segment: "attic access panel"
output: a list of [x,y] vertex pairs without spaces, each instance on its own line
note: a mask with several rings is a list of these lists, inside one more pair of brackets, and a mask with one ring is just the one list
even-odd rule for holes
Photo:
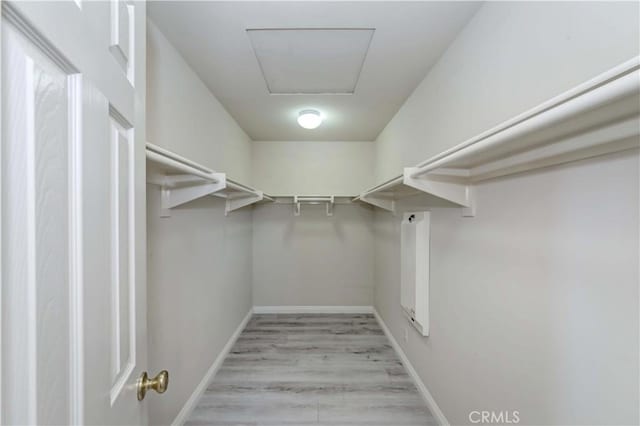
[[247,32],[269,93],[274,94],[354,94],[375,28],[341,28],[339,29],[248,29]]

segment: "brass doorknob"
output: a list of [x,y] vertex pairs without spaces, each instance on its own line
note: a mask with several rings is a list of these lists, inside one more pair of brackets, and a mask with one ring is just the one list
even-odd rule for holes
[[167,370],[162,370],[155,378],[149,379],[146,371],[142,373],[141,377],[137,380],[137,398],[140,402],[145,398],[147,390],[152,389],[161,394],[167,390],[169,382],[169,374]]

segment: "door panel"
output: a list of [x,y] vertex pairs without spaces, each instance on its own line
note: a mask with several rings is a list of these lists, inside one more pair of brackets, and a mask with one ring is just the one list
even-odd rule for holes
[[111,257],[112,261],[111,286],[111,320],[112,338],[111,342],[112,364],[112,377],[111,402],[115,403],[125,384],[130,381],[135,364],[135,351],[136,343],[134,331],[135,311],[135,294],[132,283],[135,279],[131,257],[133,253],[132,226],[134,221],[132,197],[133,189],[131,131],[125,129],[126,123],[118,123],[116,117],[110,119],[111,161],[110,177],[111,181]]
[[71,106],[75,101],[68,85],[68,76],[54,62],[34,48],[16,32],[8,31],[3,34],[3,131],[3,141],[12,140],[20,143],[3,144],[3,184],[3,204],[6,208],[3,212],[3,283],[22,283],[22,285],[3,286],[4,314],[12,318],[25,318],[6,331],[7,344],[16,346],[6,360],[21,368],[3,370],[3,383],[8,380],[23,392],[17,396],[11,389],[4,389],[3,396],[15,403],[17,418],[27,423],[36,423],[48,418],[51,423],[69,422],[69,392],[64,392],[61,398],[53,397],[60,390],[70,389],[70,356],[68,343],[70,339],[70,266],[69,245],[59,243],[69,241],[69,203],[70,197],[68,168],[70,144],[69,129],[73,120]]
[[[0,158],[1,182],[1,296],[0,421],[4,424],[146,424],[146,403],[137,401],[135,384],[146,363],[145,249],[144,90],[136,91],[132,82],[144,88],[144,60],[134,73],[133,62],[140,53],[144,58],[144,4],[120,2],[112,4],[67,1],[47,3],[2,2],[2,148]],[[116,39],[112,32],[119,25]]]
[[[3,16],[11,21],[19,30],[28,35],[43,50],[56,56],[61,56],[98,89],[108,100],[111,105],[130,123],[134,123],[135,112],[134,108],[135,98],[143,92],[133,90],[133,84],[111,52],[110,41],[103,34],[111,29],[110,2],[83,1],[80,9],[74,1],[16,1],[2,1]],[[135,42],[135,58],[141,61],[144,54],[144,2],[134,2],[135,10],[133,22],[129,27],[136,33],[131,43]],[[135,73],[135,81],[144,81],[143,68]]]
[[115,0],[111,2],[111,44],[110,48],[112,53],[120,66],[127,77],[131,80],[132,64],[130,52],[133,50],[132,41],[130,35],[134,32],[132,15],[134,11],[133,7],[127,1],[119,0]]
[[[37,417],[55,423],[62,423],[69,420],[69,393],[59,394],[58,389],[68,389],[70,384],[69,352],[70,330],[69,281],[70,276],[69,235],[69,201],[70,197],[68,167],[70,142],[68,130],[74,117],[70,114],[68,94],[67,75],[45,60],[38,57],[37,62],[30,60],[26,74],[26,114],[28,118],[26,143],[31,145],[26,160],[34,163],[27,166],[32,179],[31,196],[32,210],[28,214],[31,227],[26,230],[33,236],[31,251],[33,266],[31,281],[35,288],[30,290],[34,296],[35,336],[36,397],[39,402]],[[61,240],[68,244],[60,244]]]

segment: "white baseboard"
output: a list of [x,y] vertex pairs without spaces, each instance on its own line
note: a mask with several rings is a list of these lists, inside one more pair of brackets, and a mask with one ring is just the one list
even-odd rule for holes
[[373,313],[390,342],[400,358],[405,368],[417,387],[429,409],[435,418],[441,426],[449,426],[449,423],[443,413],[438,406],[428,389],[415,370],[401,347],[395,339],[377,311],[374,306]]
[[256,314],[274,314],[278,313],[287,314],[322,313],[349,313],[353,314],[364,313],[373,313],[373,306],[254,306],[252,311]]
[[195,407],[211,381],[217,372],[239,336],[246,326],[253,314],[253,310],[251,308],[227,342],[203,378],[176,417],[172,423],[172,426],[181,426],[188,418]]

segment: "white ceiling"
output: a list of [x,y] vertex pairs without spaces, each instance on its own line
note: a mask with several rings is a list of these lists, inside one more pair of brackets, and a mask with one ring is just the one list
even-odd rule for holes
[[[278,140],[285,141],[310,140],[368,141],[374,140],[481,4],[470,2],[338,2],[272,1],[252,2],[239,1],[213,2],[158,1],[148,3],[148,14],[219,100],[254,141]],[[318,109],[326,119],[318,129],[303,130],[296,122],[298,112],[304,109]],[[249,31],[266,29],[279,31]]]
[[270,94],[353,94],[375,29],[251,29],[247,31],[266,84]]

